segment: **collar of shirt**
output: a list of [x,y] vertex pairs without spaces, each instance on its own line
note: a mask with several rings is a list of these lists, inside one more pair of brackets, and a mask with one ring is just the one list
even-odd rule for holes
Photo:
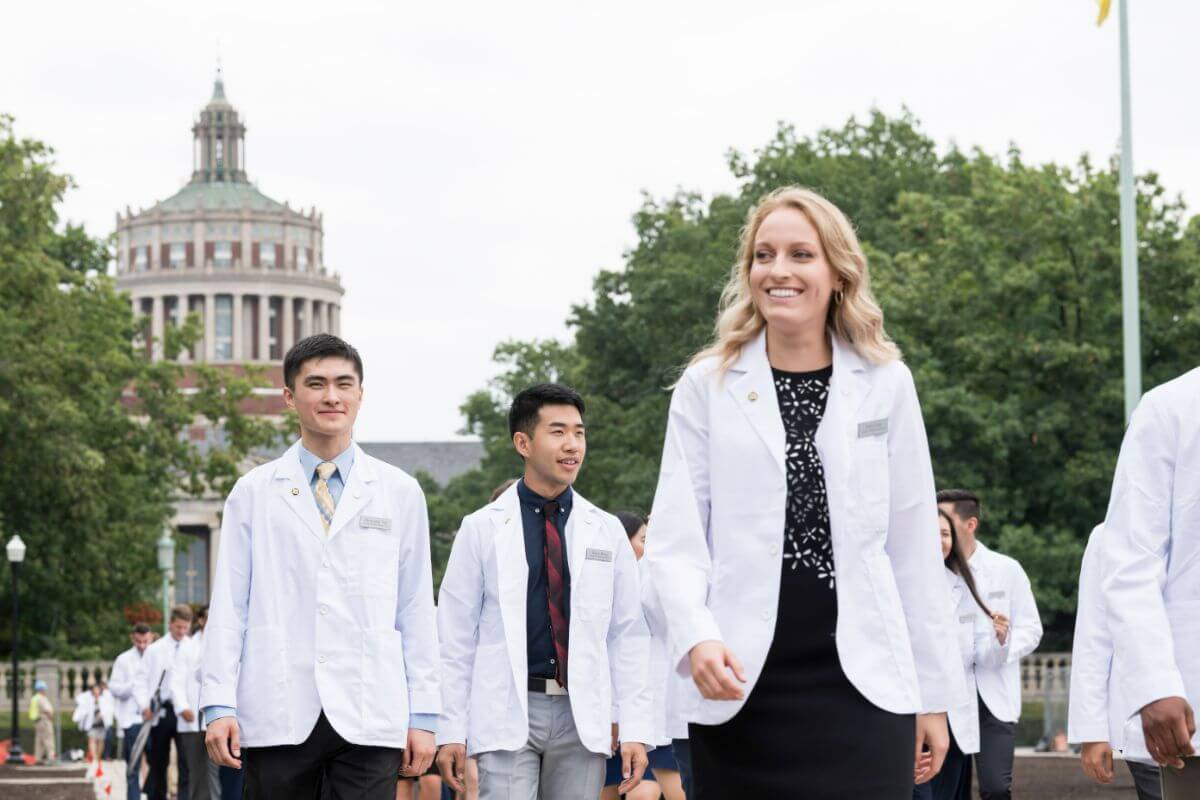
[[[352,443],[347,449],[333,459],[333,463],[337,466],[336,474],[344,484],[348,480],[348,476],[354,462],[354,446]],[[299,448],[299,457],[303,468],[311,483],[316,480],[315,471],[324,460],[309,451],[300,443]]]
[[559,516],[567,515],[571,512],[573,492],[569,485],[557,498],[547,499],[526,486],[522,478],[517,484],[517,491],[521,504],[536,513],[541,514],[546,503],[553,501],[559,504]]

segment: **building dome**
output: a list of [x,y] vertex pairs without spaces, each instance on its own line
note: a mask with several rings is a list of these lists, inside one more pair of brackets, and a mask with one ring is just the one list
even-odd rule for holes
[[219,69],[212,97],[193,124],[193,167],[191,180],[176,193],[142,210],[117,214],[117,288],[129,293],[135,311],[149,319],[146,345],[155,357],[160,357],[164,326],[180,323],[188,312],[198,314],[203,323],[204,339],[182,359],[218,364],[264,364],[274,386],[281,386],[281,363],[284,353],[298,339],[317,332],[339,333],[343,290],[338,273],[330,273],[324,261],[322,216],[314,208],[305,212],[270,198],[249,181],[245,167],[245,124],[227,98]]

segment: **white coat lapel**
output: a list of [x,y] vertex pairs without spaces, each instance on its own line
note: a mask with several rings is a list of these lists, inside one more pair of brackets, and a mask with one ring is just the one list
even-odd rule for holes
[[593,541],[593,533],[596,523],[597,508],[576,492],[573,492],[573,508],[566,525],[565,536],[572,597],[576,595],[577,582],[583,574],[583,566],[588,544]]
[[337,503],[329,531],[330,538],[338,534],[348,523],[352,522],[371,500],[376,476],[374,465],[369,457],[357,445],[353,445],[355,452],[354,461],[347,480],[344,476],[345,483],[340,497]]
[[730,368],[730,378],[726,385],[735,402],[743,412],[762,440],[782,474],[786,476],[785,449],[786,435],[779,409],[774,380],[766,351],[766,329],[754,341],[744,346],[739,357]]
[[515,483],[489,507],[494,533],[494,547],[497,576],[497,592],[509,659],[522,707],[527,709],[527,695],[524,690],[527,684],[526,599],[528,580],[528,565],[525,554],[524,532],[519,499]]
[[848,479],[854,438],[857,434],[857,413],[870,391],[870,383],[866,375],[866,364],[850,345],[835,335],[832,338],[833,368],[825,412],[815,435],[815,443],[820,456],[828,488],[845,486]]
[[308,529],[313,535],[324,541],[325,537],[324,528],[321,522],[315,499],[299,458],[299,443],[297,442],[280,458],[274,477],[276,488],[282,500]]

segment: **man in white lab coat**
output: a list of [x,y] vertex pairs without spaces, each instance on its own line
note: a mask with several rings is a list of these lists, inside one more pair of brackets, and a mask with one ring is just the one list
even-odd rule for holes
[[1151,390],[1142,398],[1132,417],[1122,443],[1104,529],[1103,549],[1104,575],[1102,583],[1114,653],[1114,674],[1119,681],[1117,718],[1127,758],[1145,758],[1164,766],[1183,766],[1183,758],[1194,755],[1199,745],[1193,710],[1200,699],[1200,367]]
[[[147,704],[143,711],[143,721],[152,726],[147,745],[147,758],[149,769],[145,790],[150,800],[167,800],[167,771],[172,742],[180,756],[178,764],[180,793],[185,795],[191,776],[182,757],[182,741],[178,733],[178,722],[172,690],[172,672],[189,635],[193,619],[192,609],[184,603],[173,607],[170,613],[167,635],[154,642],[147,648],[144,659],[145,668],[140,696],[147,698]],[[162,704],[157,715],[152,715],[148,702],[158,692]]]
[[438,765],[449,785],[461,792],[467,754],[477,757],[481,800],[558,800],[599,797],[604,780],[606,759],[619,744],[624,779],[618,790],[625,794],[640,782],[647,763],[645,744],[653,738],[652,703],[649,680],[649,635],[641,608],[637,563],[621,523],[572,490],[586,451],[583,398],[571,388],[543,383],[520,392],[513,401],[508,422],[514,446],[525,462],[524,477],[493,502],[465,518],[455,539],[439,595],[438,624],[442,645],[443,711],[440,725]]
[[[1103,524],[1092,530],[1082,559],[1070,675],[1070,691],[1068,705],[1068,742],[1081,745],[1081,762],[1084,772],[1097,783],[1108,784],[1114,779],[1113,750],[1125,747],[1122,729],[1124,720],[1115,717],[1122,704],[1117,696],[1120,690],[1120,682],[1113,672],[1113,648],[1108,626],[1106,605],[1101,589],[1104,572],[1103,555]],[[1139,800],[1162,800],[1159,767],[1126,751],[1124,759],[1133,778]]]
[[205,643],[200,704],[206,714],[208,754],[219,764],[244,768],[246,798],[312,798],[392,800],[398,774],[421,775],[432,762],[440,700],[437,639],[426,503],[415,478],[367,454],[352,442],[352,428],[363,397],[361,358],[355,349],[334,335],[318,334],[299,341],[284,357],[284,398],[297,415],[302,437],[279,459],[259,466],[240,479],[227,499]]
[[976,493],[960,489],[938,491],[938,506],[951,517],[958,533],[962,550],[977,586],[993,616],[976,627],[977,642],[974,673],[978,693],[979,723],[979,751],[975,757],[981,800],[1008,800],[1011,796],[1012,774],[1016,727],[1021,709],[1020,660],[1036,649],[1043,632],[1039,614],[1028,578],[1017,560],[988,548],[976,538],[981,518],[981,504]]
[[130,761],[132,746],[143,724],[143,713],[149,706],[149,696],[145,694],[147,681],[145,674],[145,652],[151,643],[152,631],[146,623],[137,623],[130,633],[131,647],[119,655],[114,662],[109,679],[109,689],[116,702],[116,723],[123,732],[123,757],[126,761],[128,798],[140,798],[140,758],[136,764]]
[[190,778],[188,795],[179,800],[220,800],[221,794],[218,765],[208,758],[205,742],[205,726],[199,703],[202,661],[204,650],[204,630],[207,620],[207,606],[198,610],[196,617],[196,629],[182,648],[171,675],[171,692],[177,715],[177,728],[181,745],[180,759],[186,763]]

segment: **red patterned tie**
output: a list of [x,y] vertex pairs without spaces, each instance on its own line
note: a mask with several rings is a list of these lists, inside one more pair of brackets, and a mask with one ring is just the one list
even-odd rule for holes
[[545,526],[546,533],[544,548],[544,556],[547,575],[547,593],[552,636],[557,657],[556,672],[556,680],[563,689],[567,687],[568,642],[569,630],[565,605],[564,578],[564,564],[562,539],[553,519],[559,508],[557,503],[549,502],[544,506]]

